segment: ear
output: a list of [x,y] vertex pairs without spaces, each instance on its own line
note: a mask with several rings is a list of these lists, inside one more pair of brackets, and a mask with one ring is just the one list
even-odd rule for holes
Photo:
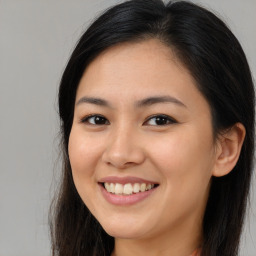
[[232,170],[235,166],[239,158],[246,132],[245,127],[240,123],[236,123],[236,124],[220,135],[219,136],[217,143],[216,156],[216,160],[212,173],[213,176],[220,177],[226,175],[232,171]]

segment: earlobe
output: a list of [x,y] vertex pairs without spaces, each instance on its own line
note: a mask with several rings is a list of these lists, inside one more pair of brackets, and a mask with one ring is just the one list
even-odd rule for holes
[[220,135],[220,136],[217,143],[218,143],[216,153],[216,161],[212,173],[213,176],[220,177],[226,175],[232,171],[232,170],[235,166],[239,158],[246,132],[245,127],[240,123],[236,123],[236,124],[226,131]]

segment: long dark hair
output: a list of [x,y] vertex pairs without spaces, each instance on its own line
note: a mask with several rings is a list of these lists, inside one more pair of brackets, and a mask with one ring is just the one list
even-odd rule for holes
[[234,169],[226,176],[217,178],[213,177],[207,205],[203,222],[202,256],[238,256],[239,243],[244,219],[252,172],[254,145],[254,92],[251,74],[245,55],[237,39],[223,22],[208,10],[189,2],[183,1],[171,1],[165,4],[160,0],[131,0],[117,5],[109,9],[96,19],[82,36],[71,56],[62,77],[59,90],[59,112],[61,124],[63,159],[63,170],[58,194],[53,202],[50,217],[52,241],[52,256],[83,256],[88,255],[105,256],[110,255],[114,247],[114,238],[108,235],[83,203],[74,186],[68,154],[68,143],[73,119],[74,105],[77,87],[84,71],[88,65],[93,59],[111,46],[124,42],[130,42],[146,40],[152,38],[158,39],[164,44],[172,49],[178,58],[190,72],[196,81],[199,89],[210,105],[212,117],[213,129],[216,137],[223,129],[231,127],[239,121],[246,127],[246,135],[239,159]]

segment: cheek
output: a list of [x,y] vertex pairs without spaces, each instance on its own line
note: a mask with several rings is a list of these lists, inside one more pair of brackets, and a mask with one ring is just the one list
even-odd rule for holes
[[192,134],[190,130],[190,136],[185,135],[187,133],[177,134],[168,137],[163,144],[162,143],[155,141],[153,145],[155,145],[151,152],[152,158],[157,169],[160,171],[163,178],[162,189],[162,203],[159,203],[159,207],[165,209],[162,214],[162,217],[168,219],[171,215],[174,218],[178,217],[181,221],[184,216],[195,216],[196,213],[199,217],[204,211],[205,205],[207,201],[211,177],[212,159],[212,146],[208,137],[209,144],[202,143],[202,140],[198,140],[198,134]]
[[153,147],[151,147],[151,158],[164,177],[165,182],[170,190],[176,190],[180,193],[193,193],[205,191],[207,189],[211,176],[211,172],[214,162],[214,151],[211,134],[209,133],[202,134],[192,129],[185,129],[175,133],[169,134],[164,141],[164,143],[159,140],[152,141]]
[[70,135],[68,148],[71,167],[74,178],[74,180],[76,176],[87,177],[93,175],[94,171],[94,168],[91,168],[94,164],[98,158],[99,154],[99,147],[97,141],[96,141],[88,136],[85,136],[83,131],[80,131],[80,130],[76,128],[72,128]]
[[97,162],[98,156],[99,154],[97,153],[99,150],[96,145],[95,140],[89,138],[89,136],[85,136],[84,132],[75,127],[71,131],[69,140],[69,144],[68,148],[70,161],[74,183],[78,193],[83,201],[91,211],[94,211],[95,205],[98,202],[95,198],[95,191],[97,184],[95,176],[95,166]]
[[78,128],[74,127],[71,131],[69,140],[69,144],[68,148],[70,161],[74,183],[79,194],[85,204],[90,204],[87,199],[92,198],[93,188],[94,190],[95,182],[95,165],[97,157],[96,153],[97,149],[92,145],[91,141],[88,136],[84,136],[84,132],[79,130]]

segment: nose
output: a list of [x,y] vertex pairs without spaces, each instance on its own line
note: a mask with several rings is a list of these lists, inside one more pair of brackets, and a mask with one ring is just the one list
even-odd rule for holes
[[102,155],[102,160],[107,164],[119,169],[124,169],[129,167],[138,165],[142,164],[145,160],[145,155],[141,142],[140,144],[139,134],[134,131],[130,129],[122,128],[114,130],[109,134],[106,145],[105,149]]

